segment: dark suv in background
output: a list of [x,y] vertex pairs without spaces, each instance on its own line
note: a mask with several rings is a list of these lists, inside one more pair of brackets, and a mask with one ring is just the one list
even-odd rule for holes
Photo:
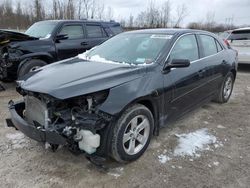
[[50,20],[48,21],[43,21],[33,24],[24,34],[16,32],[4,30],[0,30],[0,80],[5,81],[11,81],[47,64],[72,57],[84,52],[101,43],[111,37],[123,31],[119,23],[113,21],[107,22],[80,20]]

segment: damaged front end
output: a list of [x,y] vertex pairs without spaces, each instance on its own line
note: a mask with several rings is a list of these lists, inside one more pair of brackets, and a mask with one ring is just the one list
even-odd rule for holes
[[10,79],[8,80],[12,80],[16,79],[16,74],[18,67],[19,64],[21,60],[21,58],[20,58],[23,54],[24,53],[20,50],[17,50],[9,47],[9,46],[6,47],[1,49],[0,66],[0,80],[4,80],[3,81]]
[[0,80],[12,80],[16,79],[16,74],[18,67],[19,64],[21,60],[21,56],[24,55],[24,51],[18,49],[20,44],[20,42],[26,41],[39,40],[38,38],[32,37],[22,33],[5,30],[0,30]]
[[37,141],[51,144],[52,146],[65,145],[69,146],[70,149],[76,152],[85,152],[88,154],[94,154],[101,143],[101,130],[108,126],[113,117],[97,109],[106,99],[110,90],[106,90],[78,97],[70,98],[72,99],[59,100],[45,94],[41,94],[30,92],[21,91],[19,91],[24,97],[24,101],[16,103],[12,101],[9,102],[9,107],[11,115],[11,120],[6,120],[9,126],[13,125],[17,129],[23,132],[27,136]]

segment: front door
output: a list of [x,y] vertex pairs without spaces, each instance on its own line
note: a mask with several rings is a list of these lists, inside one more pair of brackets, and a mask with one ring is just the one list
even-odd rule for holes
[[63,26],[58,34],[60,35],[63,34],[67,35],[68,38],[63,40],[56,41],[56,46],[58,58],[58,60],[60,60],[68,58],[73,57],[84,51],[85,47],[86,40],[84,31],[83,26],[82,24],[65,24]]
[[203,65],[199,58],[200,58],[198,45],[196,37],[194,34],[187,34],[178,39],[170,54],[168,58],[168,63],[175,59],[187,59],[191,62],[189,67],[183,68],[174,68],[169,71],[166,75],[165,73],[164,84],[166,89],[170,83],[174,83],[174,91],[172,95],[171,99],[165,99],[165,112],[167,115],[167,121],[177,118],[187,111],[191,107],[199,102],[202,96],[199,92],[200,87],[202,84],[202,77],[199,71],[203,69]]

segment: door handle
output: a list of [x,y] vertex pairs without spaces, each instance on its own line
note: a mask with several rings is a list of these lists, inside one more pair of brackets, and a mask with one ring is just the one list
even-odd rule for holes
[[82,42],[81,45],[84,46],[88,45],[88,43],[86,42]]
[[198,73],[199,77],[204,77],[204,73],[207,71],[203,69],[201,70],[199,70]]
[[224,60],[222,62],[223,65],[227,64],[227,62],[228,61]]

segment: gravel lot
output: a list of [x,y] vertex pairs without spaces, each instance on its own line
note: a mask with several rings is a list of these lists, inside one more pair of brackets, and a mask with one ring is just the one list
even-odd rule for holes
[[[107,168],[103,169],[98,168],[89,162],[82,155],[76,156],[72,154],[65,148],[61,148],[57,152],[53,153],[43,145],[27,138],[25,136],[11,128],[7,128],[4,120],[8,117],[7,102],[11,99],[18,99],[19,97],[15,90],[14,84],[5,84],[7,91],[0,93],[0,187],[101,187],[173,187],[200,187],[204,188],[213,187],[224,187],[228,188],[235,187],[249,187],[250,183],[250,90],[250,66],[241,66],[235,85],[233,94],[229,103],[222,105],[214,103],[210,103],[184,117],[177,122],[162,129],[159,137],[153,137],[149,148],[143,156],[137,161],[127,165],[121,165],[110,162],[106,164]],[[216,140],[210,140],[209,145],[203,145],[199,151],[194,151],[193,155],[174,155],[180,141],[181,135],[195,132],[198,130],[206,130],[211,137]]]

